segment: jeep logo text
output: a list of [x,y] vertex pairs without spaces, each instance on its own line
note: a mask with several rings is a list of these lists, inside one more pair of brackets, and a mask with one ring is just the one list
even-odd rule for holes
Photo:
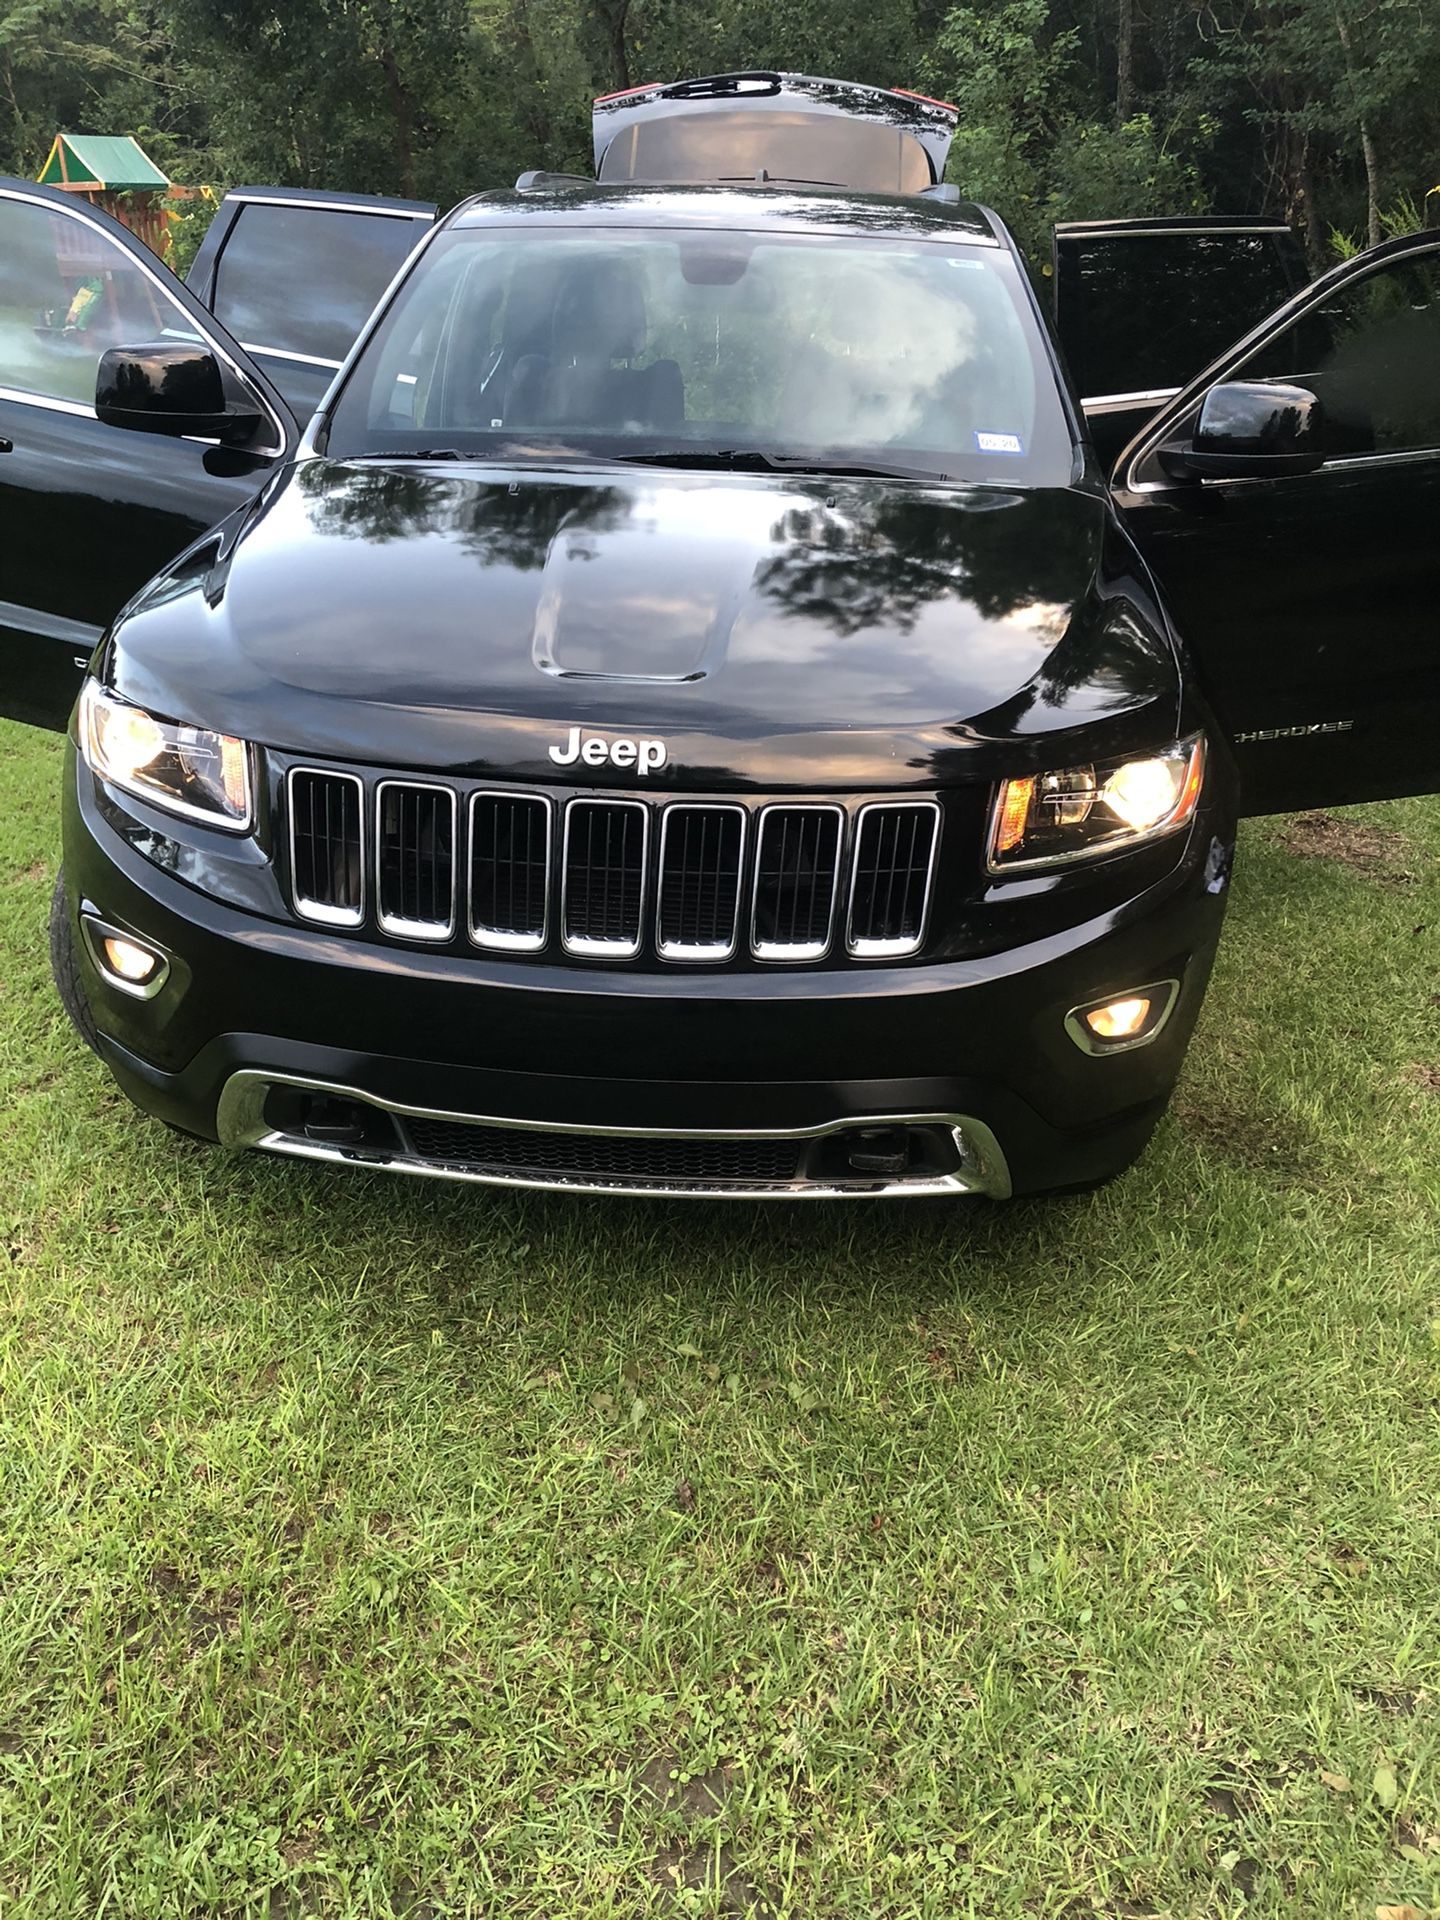
[[667,748],[663,741],[656,739],[637,739],[625,737],[607,740],[596,735],[584,735],[577,725],[571,728],[564,746],[552,744],[548,749],[549,758],[558,766],[571,766],[579,762],[594,768],[606,763],[619,768],[635,768],[642,778],[663,766],[667,758]]

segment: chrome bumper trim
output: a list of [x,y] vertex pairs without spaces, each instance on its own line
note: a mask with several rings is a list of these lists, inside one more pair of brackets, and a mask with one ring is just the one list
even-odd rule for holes
[[[582,1126],[407,1106],[348,1086],[290,1074],[243,1068],[228,1078],[217,1106],[216,1130],[224,1146],[253,1148],[303,1159],[484,1185],[637,1197],[716,1199],[720,1198],[853,1199],[969,1195],[1008,1199],[1012,1186],[1005,1158],[990,1128],[968,1116],[949,1114],[855,1116],[806,1128],[700,1129]],[[847,1185],[809,1181],[737,1183],[689,1186],[679,1182],[631,1183],[603,1177],[567,1176],[542,1177],[477,1171],[466,1166],[383,1148],[347,1148],[313,1141],[269,1127],[263,1114],[270,1089],[281,1086],[356,1103],[392,1115],[521,1131],[677,1140],[812,1139],[869,1127],[946,1127],[953,1133],[962,1164],[952,1173]]]

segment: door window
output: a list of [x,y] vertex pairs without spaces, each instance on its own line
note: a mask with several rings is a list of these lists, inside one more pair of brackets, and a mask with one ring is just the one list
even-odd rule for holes
[[1363,277],[1348,281],[1269,340],[1230,375],[1231,379],[1291,382],[1310,388],[1325,402],[1327,448],[1332,457],[1440,449],[1440,250],[1428,250],[1390,260]]
[[234,338],[253,350],[304,355],[338,366],[395,273],[429,224],[428,218],[330,210],[307,204],[255,201],[244,203],[224,244],[217,268],[213,312]]
[[1279,305],[1304,283],[1296,246],[1288,231],[1179,231],[1168,233],[1057,234],[1056,260],[1058,279],[1057,322],[1076,387],[1084,398],[1172,390],[1192,378],[1252,324]]
[[167,339],[196,340],[200,337],[186,314],[142,268],[137,259],[94,224],[38,202],[0,197],[0,387],[44,399],[93,405],[99,356],[109,347]]

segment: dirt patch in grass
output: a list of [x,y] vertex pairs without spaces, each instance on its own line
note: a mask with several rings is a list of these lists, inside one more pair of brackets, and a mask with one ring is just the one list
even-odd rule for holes
[[1404,834],[1356,820],[1342,819],[1323,812],[1300,814],[1289,821],[1281,834],[1281,843],[1287,852],[1302,858],[1323,858],[1391,885],[1414,885],[1418,876],[1405,865],[1411,845]]
[[[712,1833],[709,1837],[696,1829],[723,1812],[734,1783],[733,1768],[723,1763],[689,1776],[671,1755],[660,1753],[645,1764],[634,1778],[643,1795],[635,1810],[648,1810],[662,1829],[654,1838],[652,1878],[659,1889],[676,1898],[677,1907],[690,1911],[687,1895],[710,1894],[714,1912],[726,1916],[766,1916],[776,1911],[776,1900],[740,1865],[730,1842]],[[618,1838],[619,1822],[612,1823],[612,1833]]]
[[1383,1688],[1359,1684],[1351,1686],[1350,1691],[1355,1699],[1363,1705],[1393,1716],[1407,1716],[1414,1712],[1421,1696],[1417,1692],[1407,1688]]
[[722,1808],[730,1788],[730,1769],[722,1765],[686,1778],[669,1756],[659,1755],[640,1771],[637,1783],[655,1799],[659,1810],[690,1820],[712,1816]]
[[1440,1065],[1418,1062],[1411,1062],[1402,1071],[1405,1079],[1424,1093],[1432,1095],[1440,1095]]
[[[753,1920],[775,1913],[775,1906],[736,1862],[729,1844],[695,1845],[685,1842],[658,1848],[655,1858],[655,1880],[666,1891],[706,1892],[716,1899],[715,1912],[727,1916],[748,1916]],[[693,1910],[687,1901],[684,1911]]]

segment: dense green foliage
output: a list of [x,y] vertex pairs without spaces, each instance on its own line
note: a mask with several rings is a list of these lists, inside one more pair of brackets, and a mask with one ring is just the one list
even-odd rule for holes
[[322,0],[282,7],[273,0],[0,0],[0,171],[36,173],[56,130],[133,131],[179,182],[251,180],[421,194],[447,202],[534,165],[576,169],[588,166],[588,100],[595,91],[698,72],[771,65],[940,91],[964,109],[951,175],[969,192],[995,203],[1032,246],[1053,217],[1218,209],[1284,212],[1304,229],[1316,264],[1331,247],[1378,239],[1440,175],[1440,10],[1423,0],[1217,0],[1202,9],[1172,0],[991,0],[951,6],[940,0],[734,0],[704,8],[692,0]]

